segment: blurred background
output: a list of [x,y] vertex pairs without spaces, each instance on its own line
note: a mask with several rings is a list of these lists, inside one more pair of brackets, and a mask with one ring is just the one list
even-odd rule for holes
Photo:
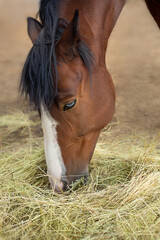
[[[116,26],[109,41],[109,45],[106,58],[108,67],[112,75],[116,90],[117,95],[116,110],[113,122],[116,122],[117,129],[122,132],[135,131],[147,131],[154,133],[160,130],[160,32],[156,24],[149,13],[147,8],[143,0],[129,0],[124,8]],[[22,67],[29,50],[32,45],[27,35],[26,16],[35,16],[38,9],[38,0],[0,0],[0,115],[12,109],[17,109],[20,104],[23,109],[23,101],[18,99],[18,88]]]

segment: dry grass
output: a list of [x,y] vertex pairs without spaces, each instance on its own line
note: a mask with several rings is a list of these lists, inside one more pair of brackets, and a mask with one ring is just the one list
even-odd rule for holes
[[43,149],[43,140],[39,122],[35,116],[30,116],[19,112],[0,117],[0,124],[2,136],[0,167],[0,239],[21,239],[25,240],[36,239],[52,239],[56,240],[67,239],[99,240],[106,239],[134,239],[141,240],[160,239],[160,150],[158,144],[159,137],[158,136],[151,140],[144,134],[117,137],[113,140],[110,132],[104,131],[97,146],[90,168],[90,177],[88,182],[85,186],[82,184],[83,180],[75,183],[69,191],[61,195],[57,195],[53,193],[48,184],[48,179],[46,175],[46,167]]

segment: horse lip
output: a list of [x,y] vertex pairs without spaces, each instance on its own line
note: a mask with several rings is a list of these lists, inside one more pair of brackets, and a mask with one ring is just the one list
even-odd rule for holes
[[[88,179],[88,173],[84,173],[86,174],[78,175],[71,175],[69,176],[73,178],[72,181],[67,180],[69,181],[64,180],[58,181],[52,186],[52,187],[55,193],[62,194],[66,191],[69,190],[72,183],[76,182],[76,181],[81,179],[84,178],[84,186],[87,183]],[[74,178],[75,177],[77,178]]]
[[58,193],[62,193],[67,190],[67,182],[65,181],[61,181],[63,180],[60,181],[56,183],[55,183],[54,187],[53,187],[55,192]]

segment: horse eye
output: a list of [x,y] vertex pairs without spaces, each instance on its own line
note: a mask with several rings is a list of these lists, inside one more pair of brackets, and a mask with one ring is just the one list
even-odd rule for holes
[[64,105],[63,111],[64,110],[65,111],[70,109],[74,107],[76,103],[76,100],[74,100],[74,101]]

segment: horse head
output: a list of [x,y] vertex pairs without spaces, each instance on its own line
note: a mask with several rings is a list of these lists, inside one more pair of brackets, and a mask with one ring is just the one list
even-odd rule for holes
[[114,111],[114,92],[109,73],[104,66],[94,66],[94,55],[91,50],[85,42],[85,38],[81,35],[79,25],[79,11],[76,9],[73,19],[69,22],[64,19],[58,19],[55,32],[52,25],[52,36],[50,29],[45,26],[46,22],[41,23],[32,18],[28,18],[28,33],[33,43],[33,47],[29,55],[23,70],[21,85],[22,91],[29,95],[30,101],[36,105],[40,112],[44,137],[45,154],[49,178],[51,185],[56,192],[61,192],[69,185],[76,180],[82,177],[87,177],[89,164],[93,154],[95,146],[99,136],[101,129],[105,127],[111,119]]

